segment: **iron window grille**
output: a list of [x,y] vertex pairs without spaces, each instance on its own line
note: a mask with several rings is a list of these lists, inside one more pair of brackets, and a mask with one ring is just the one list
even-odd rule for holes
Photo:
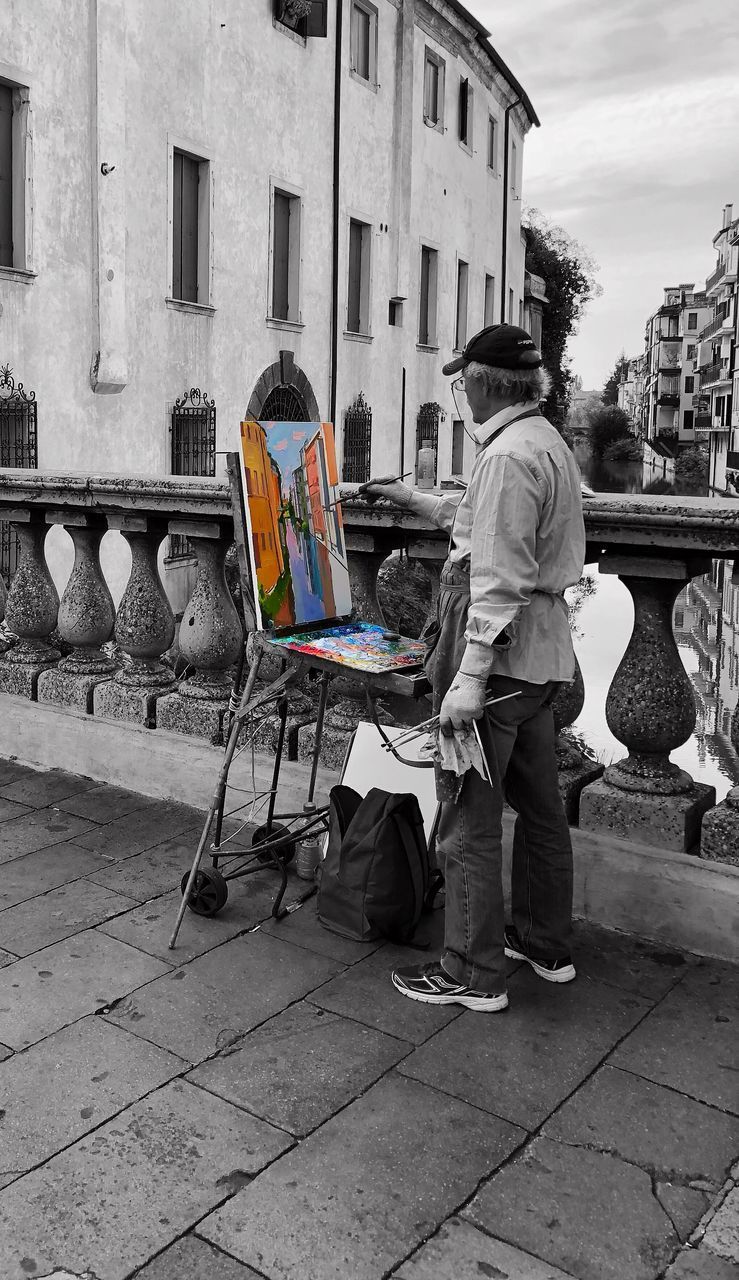
[[263,422],[296,422],[309,421],[309,416],[304,400],[296,388],[286,384],[280,384],[270,391],[262,406],[260,417]]
[[445,415],[439,404],[435,402],[426,402],[420,406],[417,417],[416,440],[416,461],[424,441],[429,441],[434,451],[434,486],[438,480],[438,463],[439,429],[440,423]]
[[354,401],[345,412],[344,419],[342,480],[348,483],[364,483],[370,479],[372,420],[372,410],[367,404],[363,392],[360,392]]
[[[10,366],[0,366],[0,467],[38,468],[37,433],[37,405],[34,392],[26,392],[21,382],[16,384]],[[7,521],[0,521],[0,571],[7,585],[16,569],[19,551],[18,540]]]
[[[194,476],[215,476],[216,404],[197,388],[192,388],[176,400],[171,413],[170,431],[171,435],[171,474]],[[191,555],[188,538],[180,535],[169,535],[169,558],[180,558]]]

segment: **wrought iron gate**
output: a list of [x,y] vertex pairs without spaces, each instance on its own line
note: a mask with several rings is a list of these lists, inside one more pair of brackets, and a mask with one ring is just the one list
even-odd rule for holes
[[435,457],[434,470],[434,485],[438,478],[438,446],[440,421],[443,416],[443,411],[437,402],[428,402],[421,405],[417,417],[416,446],[416,460],[424,441],[428,440],[433,448]]
[[[192,388],[174,403],[171,416],[171,472],[176,475],[201,476],[215,476],[216,404],[197,388]],[[190,555],[188,538],[179,535],[170,535],[168,557],[175,558]]]
[[344,482],[355,483],[363,483],[370,480],[372,419],[372,412],[365,399],[364,394],[360,392],[353,403],[345,412],[344,421],[342,478]]
[[[22,383],[16,384],[12,376],[12,370],[8,365],[0,367],[0,468],[15,467],[34,468],[38,467],[37,434],[37,406],[34,392],[26,392]],[[0,571],[7,585],[17,566],[19,545],[17,538],[6,521],[0,521]]]

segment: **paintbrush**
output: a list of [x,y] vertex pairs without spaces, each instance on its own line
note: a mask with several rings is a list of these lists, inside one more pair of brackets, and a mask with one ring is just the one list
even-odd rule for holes
[[[368,503],[372,503],[381,495],[366,493],[369,484],[381,483],[377,481],[370,481],[361,485],[350,494],[345,494],[327,505],[324,509],[328,510],[347,498],[354,498],[365,493]],[[387,484],[403,480],[412,474],[412,470],[401,475],[387,479],[382,482]]]
[[[390,742],[382,744],[384,750],[389,751],[400,745],[405,745],[417,737],[421,737],[432,728],[436,727],[439,721],[439,715],[435,715],[427,720],[411,727],[404,733]],[[488,707],[513,697],[519,696],[520,691],[516,691],[510,694],[488,700],[484,705]]]

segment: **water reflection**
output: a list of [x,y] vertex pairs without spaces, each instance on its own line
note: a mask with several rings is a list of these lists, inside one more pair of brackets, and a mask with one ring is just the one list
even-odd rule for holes
[[[732,581],[732,561],[714,560],[711,573],[690,582],[675,602],[673,625],[680,655],[693,687],[697,709],[697,723],[691,739],[671,755],[672,760],[699,781],[716,787],[718,801],[739,781],[739,759],[730,739],[731,720],[739,699],[739,583]],[[633,604],[627,588],[613,575],[599,575],[594,565],[586,568],[588,582],[573,593],[578,607],[572,632],[585,683],[586,701],[575,729],[605,764],[624,756],[624,747],[610,734],[605,717],[605,701],[610,683],[629,640],[633,626]],[[645,477],[641,462],[604,462],[595,460],[584,445],[575,445],[575,453],[585,481],[596,491],[631,493],[654,492],[703,497],[706,486],[676,484],[665,479]]]

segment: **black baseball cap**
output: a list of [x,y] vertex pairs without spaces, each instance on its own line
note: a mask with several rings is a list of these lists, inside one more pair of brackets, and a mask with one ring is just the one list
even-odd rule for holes
[[499,368],[511,370],[529,370],[541,367],[542,357],[530,334],[522,328],[502,323],[485,327],[470,339],[459,356],[444,365],[442,371],[446,375],[451,375],[463,370],[466,365],[473,361]]

